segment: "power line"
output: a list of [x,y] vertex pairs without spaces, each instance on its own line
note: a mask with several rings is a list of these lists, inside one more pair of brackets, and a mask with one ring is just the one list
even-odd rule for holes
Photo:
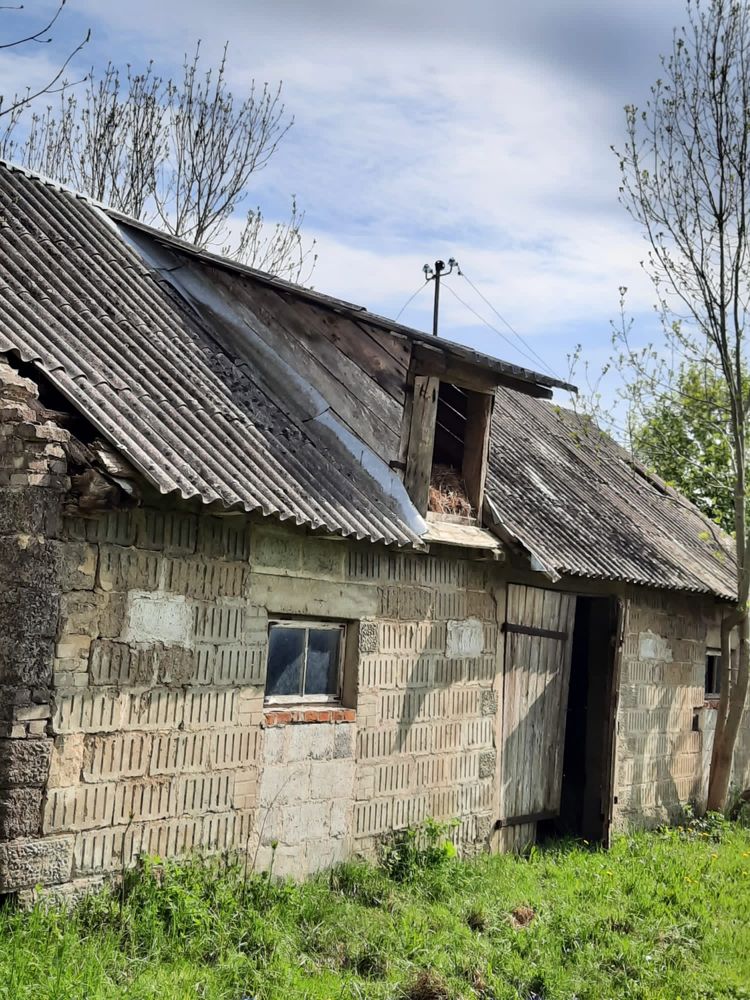
[[[446,284],[445,286],[456,299],[478,319],[486,326],[502,339],[514,350],[521,354],[536,367],[539,357],[535,358],[516,344],[505,334],[490,323],[468,303],[458,295],[450,285]],[[557,377],[545,363],[545,367],[552,373],[553,377]]]
[[[547,371],[555,377],[558,377],[549,365],[510,323],[495,307],[465,273],[462,269],[460,274],[467,282],[474,291],[498,318],[511,332],[524,347],[527,348],[537,363],[541,364]],[[486,324],[492,329],[495,330],[490,324]],[[529,353],[524,354],[529,359]]]
[[400,317],[406,309],[416,297],[428,283],[426,279],[409,298],[404,305],[400,310],[396,316],[394,322],[398,321]]

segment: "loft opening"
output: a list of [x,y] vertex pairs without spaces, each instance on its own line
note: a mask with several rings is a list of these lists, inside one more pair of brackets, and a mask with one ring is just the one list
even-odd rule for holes
[[413,500],[422,513],[463,518],[480,521],[489,445],[490,420],[493,401],[493,393],[474,390],[432,377],[417,377],[407,460],[406,483]]

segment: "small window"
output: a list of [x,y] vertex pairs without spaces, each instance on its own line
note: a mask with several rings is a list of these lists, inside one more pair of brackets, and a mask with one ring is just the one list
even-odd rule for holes
[[278,621],[270,623],[269,632],[266,684],[266,700],[270,702],[298,702],[303,700],[318,702],[337,701],[341,694],[341,668],[344,644],[344,625],[317,622]]
[[708,651],[706,657],[706,662],[704,688],[706,697],[718,697],[720,693],[720,674],[721,656],[718,651]]

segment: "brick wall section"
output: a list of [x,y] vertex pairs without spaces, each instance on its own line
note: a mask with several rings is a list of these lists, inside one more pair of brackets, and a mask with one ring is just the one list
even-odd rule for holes
[[0,357],[0,888],[10,892],[34,886],[35,882],[67,880],[71,869],[72,837],[62,837],[43,842],[36,840],[41,832],[44,788],[48,777],[52,745],[48,732],[52,706],[52,669],[64,560],[60,538],[62,501],[69,484],[63,447],[67,433],[45,419],[36,402],[36,386],[18,374]]
[[[452,558],[395,556],[371,550],[351,550],[345,563],[349,578],[377,591],[376,626],[360,635],[360,661],[355,802],[352,834],[356,848],[363,851],[388,830],[420,822],[429,816],[439,819],[459,818],[458,842],[464,846],[485,844],[497,806],[495,731],[497,706],[496,685],[501,683],[500,641],[497,605],[491,589],[491,572],[487,564]],[[455,638],[462,622],[463,637]]]
[[146,509],[66,520],[71,587],[62,595],[54,671],[56,707],[52,725],[54,741],[43,821],[44,836],[74,835],[74,878],[83,878],[129,865],[140,852],[166,856],[193,850],[219,850],[246,845],[252,832],[261,731],[266,625],[265,613],[249,601],[250,531],[245,517],[219,517]]
[[620,827],[654,824],[676,818],[683,803],[700,799],[704,793],[703,734],[693,729],[694,715],[704,700],[704,675],[707,632],[715,620],[715,607],[709,601],[663,592],[632,591],[630,595],[622,663],[617,741],[615,825]]
[[[448,557],[391,552],[371,546],[311,538],[298,531],[249,522],[249,518],[146,508],[89,517],[66,517],[57,577],[61,584],[53,662],[54,709],[46,740],[49,770],[38,828],[44,844],[72,846],[72,859],[33,881],[83,883],[131,864],[141,851],[164,856],[199,850],[247,849],[265,866],[275,841],[275,871],[302,874],[358,851],[371,851],[385,831],[430,817],[462,819],[456,837],[466,849],[485,843],[496,810],[495,749],[499,629],[487,564]],[[263,707],[268,616],[288,614],[351,621],[359,644],[350,694],[357,721],[342,712],[330,721],[268,726]]]

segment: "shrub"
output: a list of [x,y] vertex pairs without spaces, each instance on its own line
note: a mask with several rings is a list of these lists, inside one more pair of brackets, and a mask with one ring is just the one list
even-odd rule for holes
[[426,871],[440,869],[456,858],[457,854],[455,846],[450,838],[450,832],[458,825],[458,821],[441,822],[428,818],[422,824],[393,832],[382,845],[380,862],[382,868],[393,881],[401,883],[413,881]]

